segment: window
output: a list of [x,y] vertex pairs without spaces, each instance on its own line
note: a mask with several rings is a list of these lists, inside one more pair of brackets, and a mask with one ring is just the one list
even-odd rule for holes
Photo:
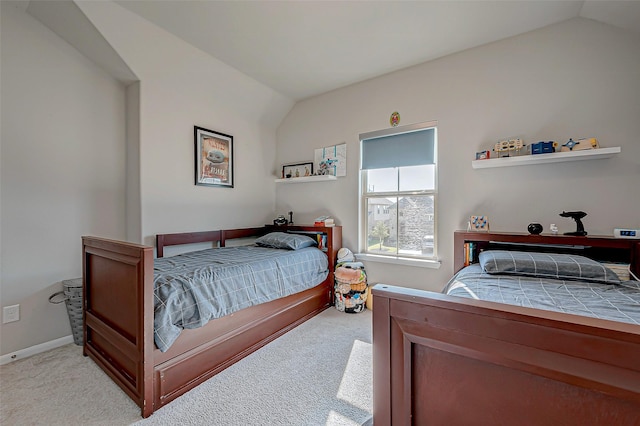
[[436,147],[437,135],[436,121],[362,134],[360,135],[361,147],[361,182],[360,191],[361,213],[359,224],[360,232],[360,252],[387,258],[410,258],[435,260],[437,255],[435,234],[436,225],[435,208],[437,200]]

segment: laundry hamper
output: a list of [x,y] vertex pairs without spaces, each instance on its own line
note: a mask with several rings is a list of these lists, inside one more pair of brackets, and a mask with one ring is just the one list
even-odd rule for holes
[[76,278],[78,279],[63,280],[63,291],[55,293],[49,297],[49,302],[56,304],[65,302],[75,344],[82,346],[84,338],[83,333],[83,295],[82,278]]
[[358,313],[363,312],[366,308],[365,304],[368,296],[368,288],[366,274],[363,267],[359,268],[346,268],[342,266],[336,269],[335,280],[335,288],[334,301],[336,309],[342,312],[349,313]]

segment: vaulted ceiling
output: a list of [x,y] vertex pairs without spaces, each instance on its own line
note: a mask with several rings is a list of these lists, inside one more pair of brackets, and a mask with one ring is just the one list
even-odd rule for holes
[[[640,34],[640,0],[621,1],[611,0],[562,1],[552,0],[517,1],[459,0],[426,1],[362,0],[349,1],[311,0],[270,1],[156,0],[116,0],[117,3],[234,68],[294,100],[299,100],[447,55],[577,17],[596,20]],[[50,3],[73,3],[69,1],[22,1],[31,5],[28,10],[49,26],[50,17],[60,7],[53,7]],[[63,33],[69,21],[58,19],[60,27],[56,32]]]
[[473,47],[529,31],[579,16],[604,22],[640,33],[640,1],[482,1],[176,1],[139,1],[125,0],[118,3],[240,71],[292,98],[298,100]]

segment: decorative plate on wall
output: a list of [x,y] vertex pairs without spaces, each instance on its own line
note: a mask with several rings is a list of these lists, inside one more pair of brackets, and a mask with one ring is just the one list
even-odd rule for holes
[[399,112],[395,111],[397,112],[393,112],[390,117],[390,125],[393,127],[395,127],[399,125],[400,121],[400,116]]

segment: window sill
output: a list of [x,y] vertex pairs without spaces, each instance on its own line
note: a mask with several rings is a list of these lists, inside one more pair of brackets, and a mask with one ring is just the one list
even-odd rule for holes
[[367,261],[408,266],[417,267],[436,269],[440,269],[441,263],[439,260],[434,260],[418,259],[403,257],[398,258],[361,253],[357,253],[356,257],[358,261]]

